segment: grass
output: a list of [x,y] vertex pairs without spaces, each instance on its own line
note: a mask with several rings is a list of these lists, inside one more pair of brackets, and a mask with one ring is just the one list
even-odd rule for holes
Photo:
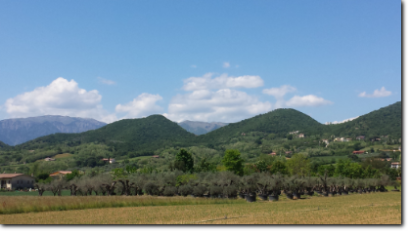
[[[36,191],[29,192],[17,191],[7,191],[3,192],[0,192],[0,196],[38,196],[38,192]],[[70,191],[68,190],[63,190],[62,192],[62,196],[70,196]],[[43,194],[43,196],[53,196],[52,192],[50,191],[45,191]]]
[[90,209],[100,208],[121,207],[159,206],[174,205],[192,205],[215,204],[231,204],[238,203],[234,200],[226,199],[212,199],[200,198],[178,197],[163,197],[141,196],[61,196],[63,197],[45,196],[41,197],[37,196],[2,196],[0,203],[0,215],[3,214],[28,213],[33,212],[60,211],[67,210]]
[[72,157],[73,155],[68,153],[64,153],[62,154],[58,154],[53,157],[53,158],[58,159],[63,159]]
[[[7,214],[0,214],[0,224],[7,224],[401,224],[401,193],[393,192],[382,193],[360,194],[343,196],[327,197],[313,197],[303,200],[295,200],[281,199],[277,202],[258,201],[254,203],[248,203],[242,199],[225,202],[215,203],[207,199],[174,197],[170,198],[140,197],[107,197],[99,200],[109,201],[112,199],[125,201],[125,199],[134,200],[148,204],[144,206],[97,209],[89,209],[65,211],[56,211],[37,213]],[[74,202],[67,197],[32,199],[23,204],[31,205],[32,202],[42,202],[42,205],[52,205],[56,203]],[[157,205],[165,201],[168,202],[172,200],[179,204],[170,203],[166,205]],[[9,201],[18,202],[17,197],[11,197]],[[202,203],[200,205],[194,202]]]

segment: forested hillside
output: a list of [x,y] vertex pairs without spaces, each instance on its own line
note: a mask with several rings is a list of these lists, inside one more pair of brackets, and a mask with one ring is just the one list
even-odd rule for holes
[[[67,134],[59,133],[38,138],[17,146],[8,146],[0,141],[0,168],[4,171],[14,171],[26,173],[35,168],[33,164],[41,165],[40,169],[52,171],[101,167],[105,169],[120,168],[129,163],[136,168],[148,171],[173,169],[172,162],[180,148],[186,148],[193,156],[196,164],[202,169],[221,169],[221,159],[226,150],[232,149],[240,151],[242,158],[248,163],[251,170],[256,166],[263,170],[271,163],[273,158],[270,153],[275,152],[279,158],[290,158],[293,153],[298,153],[313,159],[315,166],[327,165],[335,163],[336,159],[347,158],[357,162],[361,159],[352,155],[353,150],[364,150],[369,152],[367,156],[398,159],[401,152],[396,150],[402,145],[399,140],[401,136],[401,101],[394,104],[367,114],[349,122],[335,125],[323,125],[305,114],[293,109],[278,109],[258,116],[225,126],[204,135],[198,136],[188,132],[177,124],[160,115],[154,115],[139,119],[128,119],[115,122],[98,129],[76,134]],[[101,158],[115,158],[119,163],[106,165]],[[334,141],[334,137],[350,137],[352,141],[346,142]],[[47,157],[52,157],[58,159],[51,163],[43,161]],[[365,140],[355,140],[357,136],[366,136]],[[301,133],[305,137],[298,137]],[[158,155],[154,160],[153,155]],[[326,143],[322,139],[328,139]],[[289,134],[296,131],[299,133]]]
[[364,115],[359,117],[355,120],[343,123],[344,124],[328,125],[326,127],[326,131],[338,136],[346,136],[353,137],[363,135],[368,138],[379,137],[389,135],[389,136],[397,139],[402,137],[402,110],[401,101],[386,107],[376,110]]
[[107,145],[120,154],[130,151],[153,151],[159,148],[170,146],[179,145],[183,146],[190,142],[194,135],[181,128],[178,124],[171,121],[161,115],[152,115],[146,118],[136,119],[127,119],[115,122],[96,130],[93,130],[78,134],[56,134],[43,137],[36,139],[18,146],[19,148],[32,149],[45,147],[53,145],[64,144],[68,146],[76,146],[85,143],[89,143],[93,142],[98,143],[102,143]]
[[5,149],[11,147],[1,141],[0,142],[0,149]]
[[247,119],[237,123],[233,123],[204,135],[197,138],[201,141],[208,143],[223,143],[229,141],[232,137],[236,137],[251,132],[262,132],[268,134],[273,134],[277,137],[285,137],[289,132],[298,130],[302,133],[309,134],[319,134],[323,132],[324,126],[309,116],[294,109],[278,109],[273,111]]

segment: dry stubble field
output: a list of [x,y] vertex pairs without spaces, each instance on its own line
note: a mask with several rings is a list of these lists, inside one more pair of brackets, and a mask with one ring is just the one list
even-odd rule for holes
[[[89,197],[1,197],[1,202],[7,205],[0,207],[0,224],[7,224],[401,224],[401,193],[393,192],[386,193],[356,194],[346,196],[324,197],[313,197],[301,200],[289,200],[283,197],[277,202],[258,201],[254,203],[248,203],[244,200],[225,200],[216,201],[211,199],[183,197]],[[126,206],[130,203],[130,207],[113,207],[104,208],[98,207],[98,203],[112,203],[104,206]],[[70,209],[70,205],[76,210],[46,211],[50,209],[58,209],[57,206],[66,206],[65,209]],[[13,214],[3,214],[12,211],[17,212]]]

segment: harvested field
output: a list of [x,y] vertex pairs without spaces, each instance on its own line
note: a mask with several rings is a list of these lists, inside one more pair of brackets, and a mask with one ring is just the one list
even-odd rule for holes
[[[127,199],[143,203],[137,207],[127,207],[96,209],[89,209],[83,204],[84,209],[80,210],[58,211],[50,211],[38,213],[6,214],[0,214],[0,224],[7,224],[401,224],[401,193],[395,192],[382,193],[360,194],[343,196],[327,197],[313,197],[302,200],[295,200],[281,199],[277,202],[258,201],[254,203],[248,203],[242,199],[236,200],[222,200],[218,203],[212,203],[213,199],[173,197],[169,198],[151,197],[105,197],[97,202],[113,202],[114,199],[123,203],[128,203]],[[81,197],[43,197],[23,197],[30,198],[26,203],[17,204],[22,200],[17,200],[18,197],[6,197],[8,202],[17,201],[11,209],[31,203],[35,206],[39,205],[48,206],[56,206],[66,203],[79,206],[79,204],[74,204],[74,200]],[[85,197],[80,202],[86,203],[86,199],[91,202],[98,197]],[[174,199],[173,203],[168,202],[166,206],[164,201],[169,201]],[[8,208],[4,207],[3,212]]]

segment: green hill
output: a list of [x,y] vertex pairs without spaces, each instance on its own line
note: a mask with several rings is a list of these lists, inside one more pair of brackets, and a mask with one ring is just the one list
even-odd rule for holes
[[121,120],[105,126],[99,129],[77,134],[55,134],[39,138],[20,145],[15,148],[28,149],[45,148],[57,145],[77,146],[86,143],[102,143],[109,146],[117,154],[125,154],[132,151],[136,152],[153,151],[167,147],[221,144],[229,143],[233,138],[237,138],[244,133],[259,133],[259,137],[275,137],[285,138],[292,131],[298,131],[306,136],[316,135],[322,137],[327,138],[333,135],[337,137],[353,137],[363,135],[367,138],[384,136],[388,135],[392,138],[401,138],[402,118],[401,101],[369,113],[349,122],[332,125],[323,125],[304,113],[293,109],[279,109],[238,122],[230,124],[206,134],[198,136],[188,132],[175,123],[160,115],[153,115],[146,118]]
[[401,102],[396,103],[372,112],[359,117],[355,120],[339,124],[329,125],[324,125],[318,122],[309,116],[303,113],[293,109],[277,109],[273,111],[247,119],[237,123],[233,123],[204,135],[199,136],[198,140],[204,143],[224,143],[230,141],[231,138],[240,136],[242,133],[257,132],[265,133],[263,135],[272,134],[279,137],[285,137],[292,131],[298,131],[305,134],[305,136],[318,135],[325,138],[333,135],[337,137],[341,136],[346,137],[366,136],[366,138],[379,137],[388,135],[394,138],[401,138],[402,122],[402,115]]
[[381,108],[359,117],[352,121],[346,122],[341,124],[329,125],[326,126],[325,131],[333,134],[337,136],[341,136],[352,137],[363,135],[367,138],[379,137],[388,135],[393,138],[397,138],[397,139],[402,137],[402,110],[401,101],[400,101],[386,107]]
[[178,145],[183,146],[190,142],[194,136],[193,134],[188,132],[182,128],[176,123],[169,120],[161,115],[151,115],[151,116],[139,119],[127,119],[118,121],[105,126],[99,129],[77,134],[55,134],[39,138],[23,144],[17,147],[28,149],[40,148],[52,145],[57,145],[63,143],[69,146],[73,146],[92,142],[99,143],[103,143],[109,146],[118,152],[137,151],[153,151],[159,148]]
[[276,110],[241,121],[237,123],[232,123],[226,126],[206,134],[198,137],[198,140],[209,143],[223,143],[228,141],[233,137],[239,136],[243,133],[256,132],[262,132],[268,134],[274,133],[276,136],[285,137],[289,132],[297,130],[305,134],[318,134],[322,133],[324,126],[309,116],[303,113],[293,109],[276,109]]
[[10,148],[10,146],[6,144],[1,141],[0,142],[0,149],[3,149]]

